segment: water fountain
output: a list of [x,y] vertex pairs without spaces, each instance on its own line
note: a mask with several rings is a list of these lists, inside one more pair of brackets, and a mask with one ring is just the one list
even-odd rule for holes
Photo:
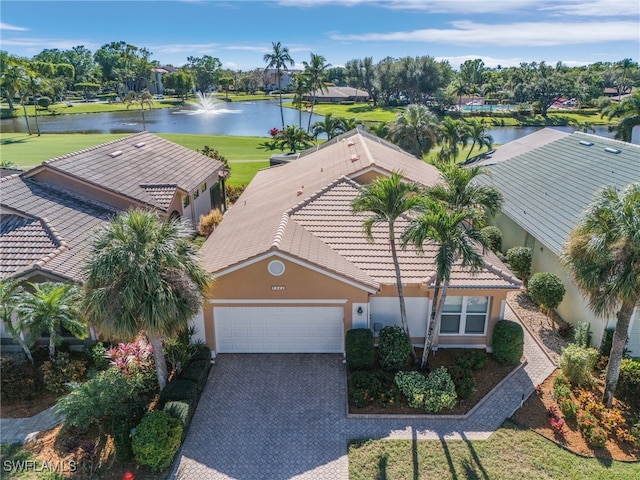
[[207,94],[201,91],[197,91],[195,95],[197,99],[196,109],[182,110],[172,113],[191,115],[200,115],[204,114],[211,115],[216,115],[228,113],[242,113],[238,110],[233,110],[218,107],[224,102],[222,102]]

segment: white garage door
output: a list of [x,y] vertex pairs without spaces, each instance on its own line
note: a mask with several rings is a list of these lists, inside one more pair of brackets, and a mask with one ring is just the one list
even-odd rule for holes
[[344,330],[343,323],[344,307],[214,307],[214,316],[217,351],[222,353],[343,353],[343,342]]

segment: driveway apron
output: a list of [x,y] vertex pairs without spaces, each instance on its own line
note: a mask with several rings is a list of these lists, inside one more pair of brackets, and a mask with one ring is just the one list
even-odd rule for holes
[[318,355],[314,354],[284,355],[225,354],[217,357],[183,446],[176,471],[176,478],[181,479],[316,479],[339,479],[348,477],[347,449],[344,425],[345,417],[345,375],[341,355]]

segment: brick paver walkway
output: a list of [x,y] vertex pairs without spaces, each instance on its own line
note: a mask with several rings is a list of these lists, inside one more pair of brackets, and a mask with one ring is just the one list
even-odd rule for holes
[[[525,348],[526,364],[509,377],[465,419],[437,418],[348,418],[345,405],[346,384],[342,359],[336,355],[221,355],[214,366],[176,465],[173,477],[182,480],[211,479],[268,480],[301,479],[348,479],[347,441],[358,438],[428,439],[487,439],[521,404],[554,370],[555,366],[525,329]],[[505,318],[517,320],[508,307]]]
[[38,433],[44,431],[48,430],[56,426],[61,422],[61,418],[55,415],[54,406],[42,412],[29,418],[4,418],[0,419],[0,443],[24,443],[35,438]]

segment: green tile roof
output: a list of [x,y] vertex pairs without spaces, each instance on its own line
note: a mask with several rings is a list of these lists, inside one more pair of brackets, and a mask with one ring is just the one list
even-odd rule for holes
[[496,186],[504,194],[504,204],[502,212],[522,227],[550,250],[559,255],[573,227],[598,190],[607,185],[614,185],[621,188],[631,183],[640,181],[640,146],[609,139],[598,136],[576,132],[498,163],[486,166],[491,175],[478,178],[479,183]]

